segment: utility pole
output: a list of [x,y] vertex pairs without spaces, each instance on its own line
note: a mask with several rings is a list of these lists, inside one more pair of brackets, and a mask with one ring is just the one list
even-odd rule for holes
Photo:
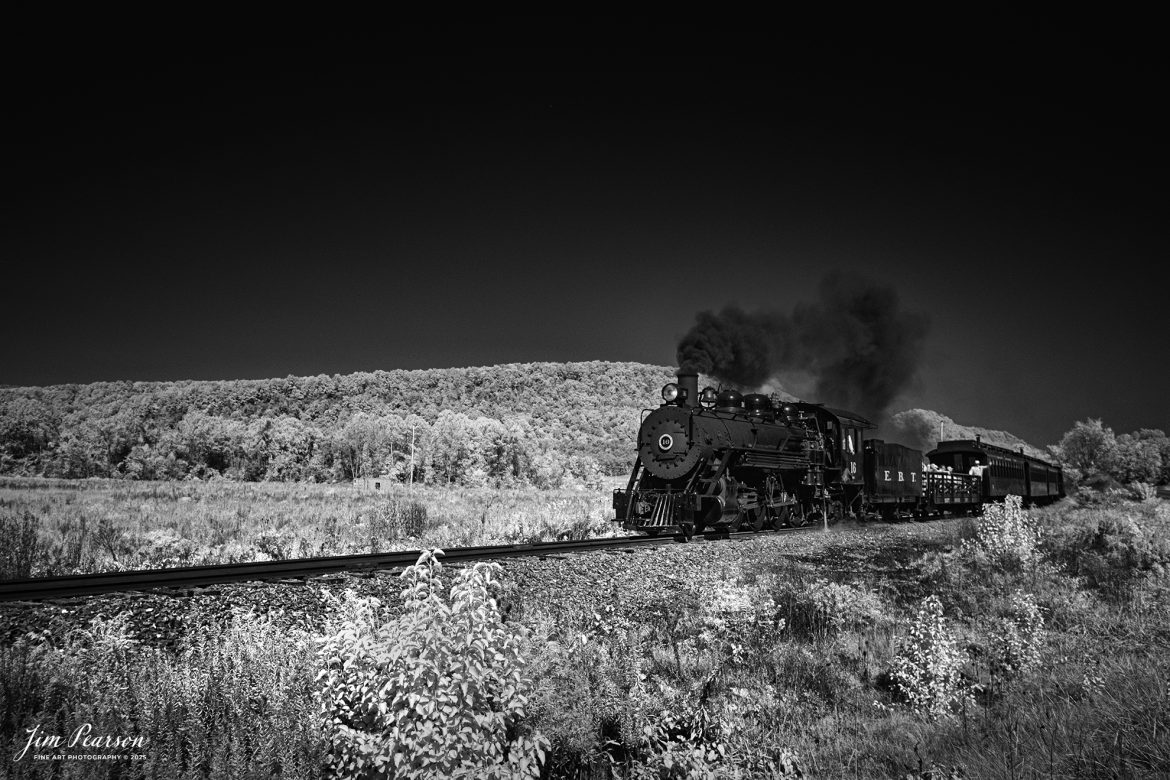
[[413,483],[413,474],[415,450],[415,432],[416,424],[412,424],[411,450],[410,459],[409,474],[408,491],[412,491]]

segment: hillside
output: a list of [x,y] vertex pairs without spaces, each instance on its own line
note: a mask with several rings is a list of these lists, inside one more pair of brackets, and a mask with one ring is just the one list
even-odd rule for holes
[[[214,478],[329,482],[381,474],[433,484],[531,484],[553,487],[574,484],[599,484],[602,477],[628,473],[641,410],[657,405],[659,388],[674,375],[674,367],[595,361],[591,362],[514,364],[486,367],[383,371],[259,380],[117,382],[0,389],[0,474],[68,477],[121,477],[151,479]],[[985,440],[1035,451],[1010,434],[958,425],[936,412],[910,410],[896,415],[893,439],[928,448],[937,441],[938,421],[945,421],[947,438],[982,436]]]
[[940,440],[975,439],[978,435],[984,442],[1013,450],[1023,449],[1025,454],[1051,461],[1051,455],[1008,432],[957,423],[950,418],[938,412],[922,409],[909,409],[893,415],[885,427],[894,433],[891,437],[907,445],[928,451],[936,447]]
[[661,385],[672,377],[672,368],[630,363],[584,362],[515,364],[488,367],[383,371],[279,379],[163,382],[117,382],[0,389],[0,473],[72,477],[105,476],[168,478],[223,476],[242,479],[348,480],[356,475],[408,469],[413,440],[415,479],[424,481],[511,480],[554,484],[566,477],[583,479],[599,473],[616,474],[629,468],[640,410],[654,403]]

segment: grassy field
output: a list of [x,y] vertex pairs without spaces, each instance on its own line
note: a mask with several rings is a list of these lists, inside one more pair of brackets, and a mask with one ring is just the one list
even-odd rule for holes
[[0,537],[11,542],[0,550],[0,579],[78,573],[429,548],[588,538],[616,533],[609,494],[601,491],[553,491],[391,486],[387,491],[367,491],[348,485],[212,481],[155,482],[0,478]]
[[[425,760],[463,762],[470,777],[510,776],[500,756],[541,760],[543,777],[689,777],[970,778],[1165,778],[1170,772],[1170,503],[1083,494],[1041,511],[999,506],[980,518],[854,528],[733,543],[698,543],[620,554],[509,561],[497,583],[424,565],[407,578],[406,610],[367,599],[334,592],[323,620],[300,621],[239,611],[165,650],[131,641],[127,614],[105,616],[64,636],[31,633],[0,649],[0,739],[15,756],[34,722],[63,735],[87,722],[106,732],[146,735],[151,746],[142,761],[82,766],[21,760],[8,765],[14,777],[318,777],[327,766],[341,776],[376,776],[346,769],[406,755],[401,776],[427,776]],[[497,724],[486,732],[459,728],[461,722]],[[200,615],[183,613],[182,621],[208,626]]]

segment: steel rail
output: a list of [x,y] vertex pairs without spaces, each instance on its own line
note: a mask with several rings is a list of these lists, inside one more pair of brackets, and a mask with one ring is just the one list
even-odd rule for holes
[[[298,579],[338,573],[368,573],[376,570],[404,567],[415,564],[422,550],[403,551],[254,562],[239,564],[216,564],[187,567],[110,572],[0,581],[0,601],[29,601],[121,591],[151,590],[157,588],[192,588],[234,582],[282,579]],[[510,557],[570,553],[630,545],[673,543],[674,537],[629,536],[573,541],[455,548],[443,551],[442,561],[461,562]]]

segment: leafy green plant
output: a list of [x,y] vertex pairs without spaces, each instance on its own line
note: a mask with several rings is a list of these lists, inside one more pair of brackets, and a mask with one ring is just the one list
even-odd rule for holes
[[437,551],[423,553],[416,564],[404,571],[403,615],[395,617],[375,599],[361,599],[348,592],[342,604],[343,617],[320,642],[322,669],[318,676],[320,712],[330,744],[330,767],[338,777],[364,777],[391,773],[394,777],[539,777],[548,742],[538,733],[526,733],[524,726],[528,682],[522,675],[524,663],[520,650],[525,632],[513,625],[502,624],[494,593],[499,564],[480,563],[462,570],[446,595]]
[[1010,681],[1020,677],[1035,669],[1039,665],[1044,642],[1044,618],[1034,596],[1018,589],[1012,597],[1008,614],[999,618],[993,623],[990,650],[992,672],[999,680]]
[[962,549],[965,556],[978,561],[986,561],[993,567],[1016,570],[1024,568],[1037,560],[1037,545],[1039,537],[1035,522],[1023,508],[1021,496],[1008,495],[1002,504],[992,504],[986,508],[978,526],[975,541],[964,541]]
[[630,763],[626,768],[628,778],[639,780],[653,778],[667,778],[715,780],[743,776],[730,761],[729,749],[718,723],[713,722],[708,712],[701,707],[678,713],[663,709],[651,722],[644,726],[640,738],[638,761]]
[[917,611],[906,636],[899,641],[891,675],[896,690],[913,709],[932,715],[949,715],[957,707],[967,704],[971,698],[959,672],[967,660],[966,655],[960,650],[943,614],[942,605],[937,596],[931,595],[924,600]]

